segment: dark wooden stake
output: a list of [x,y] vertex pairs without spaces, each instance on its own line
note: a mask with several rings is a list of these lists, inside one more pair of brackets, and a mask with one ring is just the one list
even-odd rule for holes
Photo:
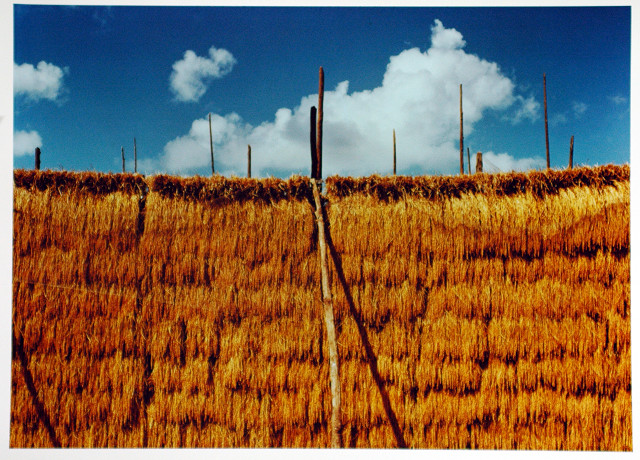
[[248,168],[247,177],[250,178],[251,178],[251,147],[252,146],[248,145],[248,154],[247,152],[248,158]]
[[396,137],[395,128],[393,131],[393,175],[396,175]]
[[547,102],[546,79],[546,75],[547,74],[543,73],[543,80],[544,102],[545,129],[546,151],[546,159],[547,169],[551,168],[550,167],[550,163],[549,140],[548,125],[547,106]]
[[315,106],[312,106],[310,110],[310,138],[311,160],[311,175],[312,179],[320,179],[318,172],[317,150],[316,143],[316,135],[317,131],[316,118],[317,110]]
[[468,146],[467,148],[467,152],[468,164],[468,174],[471,175],[470,155],[470,150]]
[[35,170],[40,170],[41,164],[41,151],[39,147],[36,147],[35,150]]
[[124,148],[125,147],[121,146],[121,150],[122,166],[122,172],[125,173],[125,159]]
[[482,154],[481,152],[477,152],[476,165],[476,173],[482,173],[483,171],[483,165]]
[[211,117],[211,113],[209,113],[208,117],[209,123],[210,141],[210,145],[211,161],[212,175],[216,174],[215,173],[214,162],[214,154],[212,136]]
[[574,137],[572,134],[570,141],[569,163],[569,169],[572,169],[573,167],[573,159],[574,141]]
[[464,174],[463,147],[463,116],[462,93],[462,83],[459,87],[460,97],[460,143],[460,174],[462,175]]
[[321,179],[322,173],[322,139],[323,117],[323,109],[324,87],[324,72],[322,66],[319,69],[319,92],[318,97],[317,120],[316,148],[317,164],[317,179]]
[[134,136],[134,138],[134,173],[137,173],[137,153],[136,140]]

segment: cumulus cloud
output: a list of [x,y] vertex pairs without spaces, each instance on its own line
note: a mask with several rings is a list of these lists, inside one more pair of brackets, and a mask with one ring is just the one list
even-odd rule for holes
[[608,99],[612,102],[617,105],[626,104],[627,102],[627,98],[619,95],[614,95],[616,96],[609,96]]
[[[369,90],[350,92],[348,80],[342,82],[324,95],[323,175],[367,175],[377,172],[383,174],[391,171],[392,129],[396,129],[399,173],[404,170],[454,173],[459,162],[458,150],[459,128],[459,84],[463,84],[464,137],[472,135],[475,125],[487,110],[503,110],[517,103],[518,119],[532,119],[539,109],[534,99],[514,96],[514,83],[502,74],[497,64],[464,52],[465,41],[458,31],[446,28],[437,19],[431,29],[431,47],[424,52],[417,48],[408,49],[390,58],[381,85]],[[245,175],[247,143],[252,146],[252,172],[256,175],[288,175],[292,173],[308,174],[310,165],[309,142],[309,114],[311,106],[317,105],[317,93],[302,97],[297,107],[278,109],[273,120],[254,126],[247,123],[237,114],[213,115],[213,124],[216,171]],[[160,157],[149,163],[150,172],[161,171],[185,174],[210,162],[208,120],[203,118],[194,121],[188,133],[169,142]]]
[[[482,154],[483,164],[483,171],[488,173],[509,172],[517,171],[526,172],[532,170],[542,169],[546,164],[546,160],[541,157],[517,159],[507,153],[499,153],[497,154],[492,151],[487,152]],[[475,165],[477,154],[473,154],[471,164]]]
[[182,60],[176,61],[173,65],[173,70],[170,76],[170,87],[175,95],[176,100],[188,102],[196,102],[203,96],[207,89],[207,83],[212,79],[221,78],[230,72],[237,61],[230,52],[224,49],[218,49],[212,46],[209,50],[209,57],[204,57],[198,56],[191,50],[186,51]]
[[42,147],[42,141],[41,137],[37,131],[14,131],[13,148],[13,154],[18,157],[23,156],[34,155],[36,147]]
[[63,84],[63,76],[69,71],[44,61],[40,61],[35,68],[32,64],[26,63],[19,65],[14,62],[14,95],[23,95],[34,101],[42,99],[48,99],[54,101],[60,96]]

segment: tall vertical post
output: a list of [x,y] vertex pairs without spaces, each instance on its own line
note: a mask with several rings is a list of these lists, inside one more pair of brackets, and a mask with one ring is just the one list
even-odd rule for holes
[[467,148],[467,152],[468,166],[468,174],[471,175],[470,155],[470,150],[468,146]]
[[247,177],[250,178],[251,178],[251,147],[252,146],[248,145],[248,150],[247,154],[248,158],[247,173]]
[[317,175],[316,179],[321,179],[322,173],[322,138],[323,116],[323,109],[324,87],[324,72],[321,66],[319,69],[319,92],[318,97],[317,120],[316,148],[317,164]]
[[35,150],[35,170],[40,170],[41,164],[41,151],[39,147],[36,147]]
[[311,161],[311,179],[321,179],[318,176],[318,164],[316,140],[317,129],[316,120],[317,110],[315,106],[312,106],[310,110],[310,139]]
[[136,140],[134,136],[134,138],[134,173],[137,173],[137,153]]
[[572,134],[570,141],[569,163],[569,169],[572,169],[573,167],[573,157],[574,141],[574,137]]
[[125,161],[124,148],[125,147],[121,146],[121,150],[122,168],[122,173],[125,173]]
[[215,174],[214,161],[214,154],[212,136],[211,115],[211,113],[209,113],[208,118],[209,123],[210,143],[211,164],[212,174],[213,175]]
[[463,145],[463,116],[462,93],[462,84],[459,85],[460,99],[460,154],[460,174],[462,175],[464,174]]
[[395,128],[393,131],[393,175],[396,175],[396,137]]
[[544,102],[544,106],[545,128],[546,152],[546,161],[547,169],[551,168],[550,167],[550,163],[549,142],[548,123],[547,108],[547,102],[546,79],[546,73],[543,73],[543,80]]
[[482,154],[481,152],[477,152],[476,165],[476,173],[482,173],[483,171],[483,165]]

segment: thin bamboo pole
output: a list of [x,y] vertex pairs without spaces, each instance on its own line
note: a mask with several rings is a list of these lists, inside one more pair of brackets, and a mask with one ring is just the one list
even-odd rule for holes
[[213,143],[212,136],[211,117],[211,113],[209,113],[208,116],[209,125],[210,141],[210,145],[211,163],[212,175],[216,174],[215,173],[214,162],[214,156]]
[[464,173],[464,165],[463,154],[464,150],[463,143],[463,116],[462,93],[462,84],[459,85],[460,99],[460,155],[460,174],[463,175]]
[[569,169],[572,169],[573,167],[573,159],[574,141],[574,137],[572,134],[570,141],[569,163]]
[[396,175],[396,137],[395,128],[393,131],[393,175]]
[[547,107],[547,102],[546,79],[546,75],[547,74],[543,73],[543,80],[544,102],[545,126],[546,153],[546,161],[547,169],[551,168],[550,167],[550,163],[549,140],[548,124]]

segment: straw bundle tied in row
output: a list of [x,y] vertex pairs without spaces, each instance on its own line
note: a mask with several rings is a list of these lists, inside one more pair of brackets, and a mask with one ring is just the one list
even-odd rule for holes
[[[10,446],[161,447],[326,447],[330,445],[329,355],[322,311],[316,227],[305,178],[286,181],[219,179],[139,178],[148,188],[142,210],[136,188],[98,186],[94,194],[80,174],[65,173],[66,186],[57,178],[41,190],[51,172],[17,173],[14,197],[13,330]],[[489,192],[497,186],[484,184],[481,192],[389,192],[398,199],[386,200],[373,188],[334,194],[327,179],[326,227],[340,369],[342,446],[395,448],[399,432],[408,447],[423,448],[631,450],[629,193],[628,166],[586,169],[573,186],[544,188],[556,192],[540,195],[528,186],[514,194]],[[499,182],[498,176],[478,176],[471,179],[488,184]],[[239,182],[228,195],[215,184]]]

